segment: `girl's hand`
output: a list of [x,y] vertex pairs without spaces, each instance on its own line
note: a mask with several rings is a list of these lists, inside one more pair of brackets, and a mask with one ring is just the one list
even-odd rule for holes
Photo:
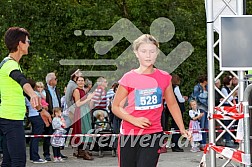
[[181,135],[189,140],[193,139],[192,138],[192,136],[191,132],[190,132],[186,130],[182,130],[181,133]]
[[135,117],[131,122],[132,124],[143,129],[144,129],[148,128],[151,124],[151,122],[149,121],[150,120],[144,117]]

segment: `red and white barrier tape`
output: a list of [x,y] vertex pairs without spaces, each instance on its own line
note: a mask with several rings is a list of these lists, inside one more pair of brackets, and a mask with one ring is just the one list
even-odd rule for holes
[[216,113],[212,114],[209,118],[210,119],[219,119],[223,120],[228,119],[233,119],[237,120],[241,119],[245,117],[249,117],[249,115],[247,114],[245,115],[237,110],[239,106],[241,112],[243,107],[242,103],[239,105],[235,105],[231,107],[229,106],[216,107],[214,108]]
[[[112,136],[116,137],[120,135],[118,134],[68,134],[64,135],[25,135],[25,137],[39,138],[50,137],[58,136],[59,137],[103,137]],[[180,134],[180,131],[178,130],[175,130],[171,131],[164,131],[164,133],[169,135],[172,134]],[[208,130],[194,130],[190,132],[194,133],[206,133],[210,131]],[[222,132],[225,130],[215,130],[215,132]],[[232,129],[229,131],[236,131],[236,129]]]
[[200,163],[199,167],[206,167],[206,154],[209,150],[209,148],[213,149],[215,151],[228,159],[230,159],[242,164],[249,165],[251,164],[250,159],[250,154],[246,154],[242,151],[227,147],[212,145],[214,144],[207,144],[204,149],[204,153]]

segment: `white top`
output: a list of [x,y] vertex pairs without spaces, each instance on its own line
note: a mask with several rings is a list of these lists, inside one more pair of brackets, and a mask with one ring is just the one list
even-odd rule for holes
[[[225,97],[227,97],[228,96],[228,92],[227,89],[223,87],[221,88],[221,91],[224,94]],[[232,95],[228,98],[229,101],[232,101],[234,98]],[[225,102],[224,104],[230,104],[228,102]],[[229,88],[230,89],[230,88]],[[231,90],[230,91],[231,91]]]
[[179,86],[176,86],[174,89],[174,93],[180,103],[184,103],[185,101],[185,100],[182,95],[180,91]]
[[200,110],[198,108],[195,112],[195,110],[189,110],[189,115],[191,119],[195,118],[196,116],[200,115]]

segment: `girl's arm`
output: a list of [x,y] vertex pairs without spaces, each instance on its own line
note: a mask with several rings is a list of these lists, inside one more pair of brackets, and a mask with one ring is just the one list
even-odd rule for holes
[[191,136],[185,129],[184,124],[182,118],[181,112],[176,100],[174,96],[173,90],[172,89],[172,85],[170,84],[166,89],[164,93],[164,97],[170,112],[172,116],[180,130],[181,134],[188,138],[191,138]]
[[194,121],[201,119],[201,118],[204,114],[205,113],[196,114],[195,115],[193,110],[189,110],[189,114],[190,118]]
[[151,124],[151,123],[147,118],[143,117],[135,117],[126,112],[123,107],[125,103],[126,99],[128,95],[128,91],[122,86],[120,84],[115,95],[112,106],[113,110],[112,111],[115,115],[123,120],[124,120],[136,126],[144,129],[150,126]]
[[41,96],[41,98],[46,99],[46,93],[44,89],[42,92],[39,92]]

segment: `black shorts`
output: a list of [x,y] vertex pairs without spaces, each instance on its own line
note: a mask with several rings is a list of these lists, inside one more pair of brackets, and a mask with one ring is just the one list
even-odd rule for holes
[[134,136],[132,135],[121,135],[119,138],[118,156],[119,158],[119,167],[156,167],[157,165],[160,153],[160,149],[166,136],[165,136],[163,132],[158,133]]

